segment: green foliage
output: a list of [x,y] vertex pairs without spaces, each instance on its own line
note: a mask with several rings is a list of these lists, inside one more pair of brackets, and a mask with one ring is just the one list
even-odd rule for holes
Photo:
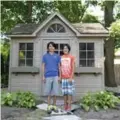
[[109,33],[112,39],[115,40],[115,48],[120,48],[120,20],[116,20],[118,21],[113,22],[110,27]]
[[0,44],[0,48],[1,48],[0,54],[3,56],[4,62],[6,62],[8,58],[10,49],[10,43],[8,41],[7,43],[5,39],[2,39],[4,40],[0,40],[4,42]]
[[94,94],[88,93],[82,98],[82,100],[80,104],[83,108],[85,111],[89,111],[91,109],[95,109],[93,110],[99,111],[101,109],[105,109],[105,110],[109,108],[115,108],[116,104],[120,103],[120,99],[112,94],[112,93],[104,91],[101,91]]
[[35,107],[35,98],[33,94],[29,92],[25,92],[21,93],[23,92],[18,92],[17,95],[17,105],[20,107],[27,107],[28,108]]
[[[49,12],[50,12],[54,9],[53,2],[38,1],[2,1],[1,4],[1,28],[2,32],[7,32],[17,24],[20,23],[27,23],[31,22],[30,20],[29,22],[28,19],[28,14],[31,12],[31,18],[29,18],[29,20],[33,19],[32,20],[32,23],[33,22],[37,23],[41,22],[40,23],[48,16]],[[32,6],[31,10],[33,11],[29,11],[29,2],[33,5],[30,6]]]
[[7,94],[3,93],[1,97],[2,99],[1,104],[3,105],[12,106],[14,103],[13,94],[9,93],[5,93]]
[[98,23],[99,22],[97,17],[94,16],[89,14],[85,14],[83,18],[82,17],[82,22],[85,23]]
[[61,14],[63,14],[67,20],[68,19],[71,23],[72,21],[72,23],[79,22],[81,21],[83,16],[86,11],[87,8],[89,4],[88,5],[88,1],[87,0],[84,4],[80,1],[55,1],[55,8],[59,10]]
[[10,93],[5,93],[3,92],[1,97],[2,99],[1,105],[2,103],[2,105],[13,106],[21,107],[30,108],[35,107],[36,103],[35,104],[36,99],[35,101],[35,96],[30,92],[24,92]]

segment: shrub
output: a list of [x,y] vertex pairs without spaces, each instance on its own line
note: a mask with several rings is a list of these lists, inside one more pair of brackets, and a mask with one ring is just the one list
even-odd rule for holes
[[113,93],[104,91],[101,91],[94,94],[88,93],[82,98],[82,99],[80,104],[85,111],[89,111],[90,109],[91,108],[97,111],[101,109],[105,109],[105,110],[109,108],[115,108],[118,103],[120,103],[120,102],[119,98],[113,95]]
[[20,107],[27,107],[28,108],[35,107],[35,98],[34,94],[33,94],[30,92],[25,92],[21,93],[23,92],[18,92],[17,95],[17,105]]
[[12,106],[23,107],[27,108],[31,108],[35,107],[36,103],[35,102],[36,100],[34,94],[33,94],[30,92],[18,92],[14,93],[2,93],[2,97],[1,95],[2,99],[1,104],[3,105]]

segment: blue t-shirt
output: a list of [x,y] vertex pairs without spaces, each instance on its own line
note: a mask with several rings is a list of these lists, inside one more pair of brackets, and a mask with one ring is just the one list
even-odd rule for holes
[[60,56],[59,55],[55,53],[51,54],[50,53],[46,53],[43,57],[42,62],[45,63],[45,77],[48,78],[46,77],[51,77],[58,76],[58,71],[59,73],[58,69],[59,71],[59,66],[58,66],[60,62]]

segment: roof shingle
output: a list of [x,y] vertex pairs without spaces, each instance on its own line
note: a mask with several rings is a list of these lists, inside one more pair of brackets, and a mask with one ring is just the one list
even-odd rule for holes
[[71,25],[75,26],[73,27],[76,28],[82,35],[82,33],[85,34],[96,34],[94,33],[99,34],[105,34],[109,32],[99,23],[76,23]]
[[16,35],[22,35],[25,34],[23,35],[29,34],[29,35],[33,33],[39,26],[39,24],[30,23],[28,24],[18,24],[7,34]]

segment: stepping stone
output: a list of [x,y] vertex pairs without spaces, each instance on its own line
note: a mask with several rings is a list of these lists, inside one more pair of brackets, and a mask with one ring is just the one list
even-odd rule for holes
[[48,104],[44,103],[42,104],[40,104],[36,106],[37,108],[43,110],[47,111],[47,108]]
[[[44,103],[42,104],[40,104],[36,106],[37,108],[43,110],[47,111],[47,108],[48,104]],[[71,111],[73,111],[80,108],[80,106],[75,104],[72,104],[71,107]],[[63,106],[62,107],[63,109]]]
[[75,115],[62,115],[60,116],[54,116],[48,117],[44,117],[43,120],[83,120]]

